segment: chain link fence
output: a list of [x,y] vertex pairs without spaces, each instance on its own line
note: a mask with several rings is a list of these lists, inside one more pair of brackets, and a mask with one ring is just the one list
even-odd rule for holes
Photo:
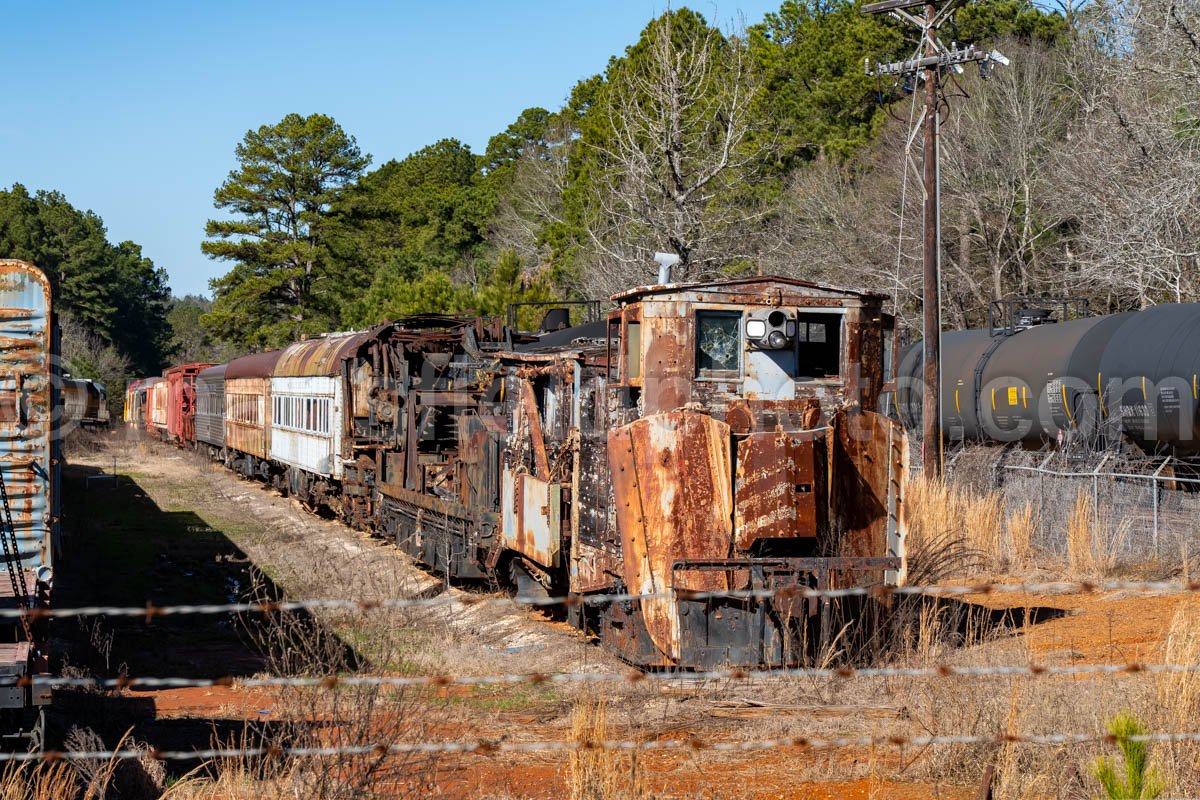
[[1115,561],[1133,562],[1153,560],[1185,562],[1200,551],[1200,464],[1168,457],[1152,458],[1106,453],[1033,452],[972,445],[951,454],[947,461],[947,477],[980,490],[996,491],[1002,494],[1006,514],[1013,514],[1029,503],[1037,523],[1033,544],[1044,554],[1066,556],[1071,518],[1086,509],[1106,552]]

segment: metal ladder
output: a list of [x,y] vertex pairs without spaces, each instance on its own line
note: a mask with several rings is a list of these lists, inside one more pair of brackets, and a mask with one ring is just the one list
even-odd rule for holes
[[[19,544],[13,521],[10,502],[4,477],[4,470],[0,467],[0,502],[2,502],[4,515],[0,529],[0,541],[3,547],[4,557],[18,610],[29,611],[29,594],[19,550]],[[22,614],[20,618],[27,641],[32,643],[33,639],[30,621],[27,614]]]

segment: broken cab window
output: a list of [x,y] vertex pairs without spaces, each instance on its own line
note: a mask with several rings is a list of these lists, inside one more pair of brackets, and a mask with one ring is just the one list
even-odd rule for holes
[[696,368],[697,376],[730,377],[739,377],[741,370],[741,359],[743,348],[741,342],[741,324],[742,316],[740,312],[711,311],[698,311],[696,317],[696,339],[697,345]]
[[837,377],[840,373],[842,315],[816,312],[797,314],[797,363],[796,376],[812,378]]

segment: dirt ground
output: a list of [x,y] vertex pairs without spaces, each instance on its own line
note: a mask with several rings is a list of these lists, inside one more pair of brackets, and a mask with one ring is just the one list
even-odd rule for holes
[[[567,626],[508,601],[477,603],[483,589],[446,587],[387,543],[312,514],[267,488],[175,448],[118,436],[69,457],[64,489],[65,556],[58,572],[55,605],[222,602],[243,596],[251,585],[292,598],[334,597],[356,600],[447,595],[452,602],[421,612],[379,612],[368,628],[337,614],[323,620],[372,672],[482,675],[575,672],[627,673],[629,668]],[[1088,681],[1089,703],[1078,703],[1078,681],[1045,679],[1020,684],[1012,679],[813,681],[757,680],[705,685],[647,682],[604,684],[598,692],[575,686],[457,687],[408,694],[408,713],[422,720],[421,735],[440,740],[540,741],[569,739],[580,704],[600,702],[610,709],[609,738],[741,741],[784,736],[919,735],[1092,727],[1097,730],[1115,709],[1153,705],[1154,682],[1132,676]],[[984,767],[1007,759],[1046,759],[1083,773],[1093,750],[909,750],[889,746],[819,752],[790,748],[754,752],[652,751],[607,767],[639,774],[641,796],[665,798],[973,798]],[[992,631],[954,647],[930,641],[916,644],[906,664],[1121,663],[1159,659],[1179,598],[1105,595],[967,598],[981,609],[1023,609],[1030,624]],[[53,631],[59,667],[68,674],[243,677],[270,674],[272,663],[240,619],[185,618],[102,620],[98,623],[56,622]],[[124,692],[117,696],[61,692],[54,703],[60,731],[85,723],[109,742],[127,729],[154,748],[200,748],[251,726],[260,731],[285,722],[278,694],[234,687]],[[570,795],[573,773],[567,754],[440,756],[408,795],[450,798],[556,798]],[[748,699],[777,706],[773,713],[732,720],[717,709]],[[1080,778],[1050,778],[1031,786],[1030,796],[1063,797],[1062,787]],[[841,713],[812,719],[813,707],[841,707]],[[388,631],[386,655],[377,633]]]

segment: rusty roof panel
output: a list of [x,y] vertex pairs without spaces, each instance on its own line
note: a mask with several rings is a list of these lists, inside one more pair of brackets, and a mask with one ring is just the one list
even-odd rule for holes
[[228,364],[218,364],[202,370],[197,374],[197,378],[208,380],[222,380],[224,377]]
[[272,376],[279,360],[284,350],[271,350],[266,352],[251,354],[232,360],[229,364],[225,375],[226,379],[253,378],[268,378]]
[[881,295],[868,291],[828,286],[811,282],[776,276],[752,276],[717,281],[663,284],[637,287],[610,296],[612,302],[623,303],[635,302],[653,295],[712,293],[721,294],[727,293],[750,299],[756,298],[760,303],[771,289],[784,290],[788,289],[799,290],[803,293],[823,293],[842,296],[847,298],[884,299]]
[[333,334],[298,342],[283,349],[273,371],[273,377],[296,377],[335,376],[341,373],[342,361],[351,355],[364,343],[374,336],[377,329],[367,331]]

